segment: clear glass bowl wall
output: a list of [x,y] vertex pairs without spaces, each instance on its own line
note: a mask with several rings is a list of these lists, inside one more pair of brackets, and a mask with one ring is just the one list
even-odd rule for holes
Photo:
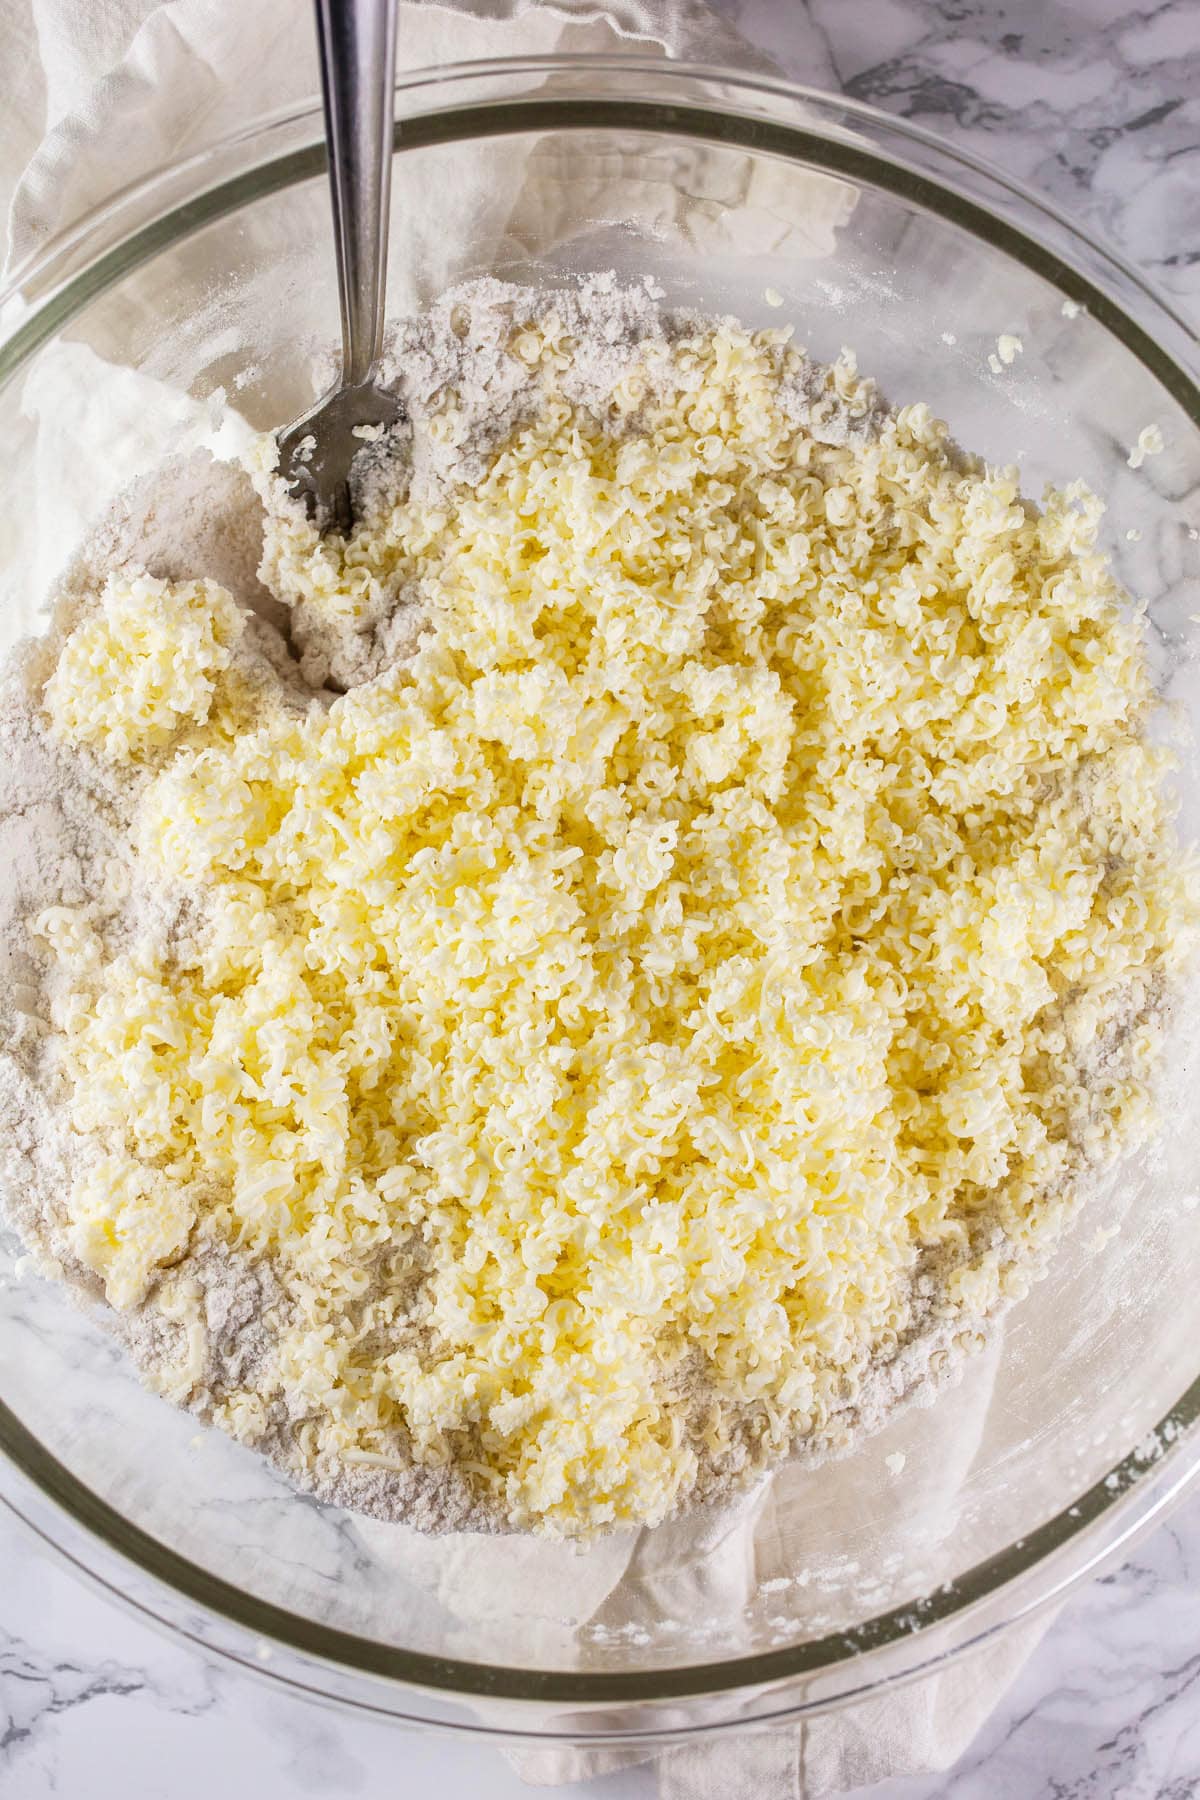
[[[295,1495],[251,1454],[144,1392],[99,1326],[19,1265],[20,1246],[5,1238],[0,1265],[0,1492],[79,1566],[157,1618],[276,1677],[362,1706],[469,1729],[578,1738],[681,1733],[837,1705],[967,1649],[1061,1592],[1163,1511],[1195,1471],[1200,1382],[1191,1293],[1200,1241],[1190,1008],[1182,1008],[1162,1139],[1109,1183],[995,1343],[931,1411],[905,1411],[842,1465],[779,1474],[768,1502],[782,1521],[769,1574],[693,1520],[658,1536],[653,1575],[634,1561],[613,1587],[601,1552],[498,1539],[459,1579],[461,1545],[355,1519]],[[780,326],[825,359],[848,343],[894,402],[926,400],[968,448],[1022,467],[1026,493],[1081,476],[1111,503],[1106,540],[1128,588],[1148,605],[1156,672],[1167,695],[1195,715],[1200,461],[1194,337],[1128,268],[1001,178],[871,110],[774,84],[628,60],[478,66],[405,79],[399,90],[390,280],[394,315],[423,304],[452,280],[486,271],[548,285],[593,269],[655,278],[671,302]],[[127,481],[219,432],[223,405],[264,429],[297,414],[310,400],[337,321],[317,114],[274,118],[121,196],[17,273],[0,302],[0,438],[5,468],[0,649],[24,633],[80,530]],[[1196,751],[1185,749],[1180,781],[1184,832],[1197,835]],[[1149,422],[1162,428],[1165,452],[1131,470],[1128,451]],[[1001,333],[1019,336],[1023,352],[998,374],[988,364]]]

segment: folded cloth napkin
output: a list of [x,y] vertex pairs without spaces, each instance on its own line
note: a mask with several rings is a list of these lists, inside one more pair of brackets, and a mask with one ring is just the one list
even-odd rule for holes
[[[305,99],[316,90],[316,65],[307,8],[268,0],[108,0],[0,0],[0,26],[10,80],[0,131],[0,190],[8,197],[9,272],[98,201],[170,160],[196,152],[261,113]],[[791,1469],[704,1521],[615,1536],[576,1558],[565,1585],[562,1550],[534,1541],[461,1536],[430,1542],[401,1527],[359,1522],[364,1549],[420,1586],[461,1629],[462,1655],[503,1654],[516,1594],[526,1596],[521,1639],[527,1651],[544,1635],[549,1655],[567,1627],[603,1631],[669,1618],[692,1630],[735,1618],[767,1584],[786,1585],[804,1566],[814,1477]],[[888,1776],[947,1767],[959,1756],[1041,1635],[1035,1625],[1004,1636],[973,1657],[918,1682],[797,1726],[725,1735],[666,1750],[571,1748],[514,1750],[513,1762],[531,1784],[565,1783],[654,1757],[661,1800],[793,1800],[842,1792]],[[107,362],[91,346],[64,344],[26,391],[55,532],[13,542],[19,521],[0,532],[4,562],[48,579],[55,570],[37,563],[38,543],[62,543],[88,522],[84,510],[136,471],[162,416],[189,442],[232,453],[239,441],[235,416],[218,423],[178,390]],[[517,0],[460,0],[459,5],[400,4],[400,66],[561,49],[613,50],[625,42],[725,64],[753,64],[756,54],[701,0],[635,0],[526,6]],[[951,1410],[935,1409],[921,1423],[922,1473],[885,1505],[910,1509],[912,1531],[941,1535],[953,1525],[955,1495],[985,1431],[998,1348],[972,1365]],[[553,173],[533,152],[502,199],[508,241],[569,237],[572,219],[556,212]],[[736,194],[738,243],[723,238],[729,215],[713,211],[714,254],[779,241],[781,209],[772,206],[770,170],[747,166],[747,189]],[[829,183],[814,188],[812,205],[784,227],[799,254],[820,255],[854,203],[849,191]],[[649,157],[605,172],[607,183],[639,184],[642,216],[650,183],[655,206],[678,206],[677,188]],[[859,1504],[861,1472],[854,1461],[820,1474],[820,1505]],[[82,482],[78,445],[92,430],[98,465]],[[113,454],[112,435],[124,419],[127,463]],[[69,422],[72,455],[56,453],[56,436]]]
[[[104,0],[0,0],[0,18],[10,93],[0,121],[0,183],[8,203],[9,268],[101,199],[165,163],[199,151],[257,116],[315,95],[318,74],[308,6],[260,0]],[[611,0],[604,6],[585,0],[451,0],[445,5],[401,2],[397,62],[402,70],[486,57],[639,46],[719,63],[754,64],[757,54],[701,0]]]

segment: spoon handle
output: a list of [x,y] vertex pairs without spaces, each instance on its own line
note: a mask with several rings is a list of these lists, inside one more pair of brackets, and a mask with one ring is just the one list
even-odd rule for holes
[[392,161],[396,20],[396,0],[315,0],[329,166],[343,344],[343,386],[359,386],[370,380],[381,352],[385,315],[386,262]]

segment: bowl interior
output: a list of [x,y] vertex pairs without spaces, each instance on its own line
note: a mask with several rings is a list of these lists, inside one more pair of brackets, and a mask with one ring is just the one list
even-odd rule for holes
[[[577,1551],[523,1540],[428,1540],[402,1526],[373,1523],[299,1497],[253,1455],[147,1394],[97,1323],[24,1268],[14,1239],[0,1250],[0,1397],[57,1461],[131,1523],[243,1594],[407,1655],[475,1664],[496,1693],[522,1694],[534,1672],[583,1679],[634,1675],[659,1694],[706,1668],[785,1650],[818,1667],[873,1639],[871,1624],[1027,1540],[1115,1468],[1190,1391],[1199,1371],[1187,1284],[1200,1247],[1199,1131],[1185,1097],[1196,1065],[1182,1008],[1160,1140],[1090,1199],[1048,1272],[934,1408],[904,1410],[846,1461],[814,1471],[786,1470],[731,1510]],[[655,279],[671,303],[783,326],[823,359],[849,344],[892,402],[926,401],[965,447],[1022,469],[1026,494],[1081,477],[1109,502],[1106,543],[1129,591],[1148,607],[1157,677],[1191,723],[1200,701],[1194,595],[1200,566],[1200,437],[1183,382],[1147,363],[1142,341],[1065,302],[1051,264],[1001,247],[968,216],[901,189],[884,161],[835,174],[830,135],[798,112],[793,143],[746,141],[630,106],[623,125],[568,116],[406,133],[395,162],[390,276],[393,313],[411,311],[456,279],[483,271],[551,285],[592,270]],[[243,427],[267,428],[300,412],[319,386],[337,319],[323,178],[309,166],[268,168],[237,197],[128,244],[105,286],[76,296],[0,388],[0,431],[8,488],[1,573],[0,650],[36,625],[37,610],[79,536],[124,485],[180,451],[237,449]],[[1194,741],[1180,749],[1182,830],[1196,837],[1200,797]],[[1133,469],[1127,453],[1148,423],[1162,430],[1165,451]],[[1003,333],[1023,344],[1011,366],[988,364]],[[410,1664],[414,1679],[440,1683],[434,1665]],[[886,1635],[920,1624],[919,1611],[888,1625]]]

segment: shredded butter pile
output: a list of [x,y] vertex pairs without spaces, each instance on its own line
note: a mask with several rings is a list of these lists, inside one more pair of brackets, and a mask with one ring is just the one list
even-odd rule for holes
[[[379,505],[349,542],[322,538],[276,495],[265,566],[279,591],[352,626],[385,587],[419,595],[426,626],[415,658],[326,705],[274,709],[240,733],[222,722],[232,603],[217,588],[117,581],[66,643],[45,699],[59,737],[109,758],[144,759],[135,841],[147,880],[184,883],[192,905],[172,940],[109,955],[84,910],[57,909],[37,922],[69,982],[57,1015],[74,1127],[105,1149],[71,1196],[75,1247],[121,1307],[140,1302],[192,1233],[274,1261],[289,1300],[270,1384],[225,1397],[224,1422],[250,1438],[283,1402],[309,1463],[458,1465],[500,1519],[561,1534],[665,1518],[695,1490],[700,1470],[773,1457],[812,1440],[914,1326],[913,1273],[942,1267],[941,1307],[985,1314],[1063,1213],[1078,1175],[1146,1130],[1156,1002],[1182,957],[1196,880],[1173,847],[1139,631],[1094,544],[1100,505],[1079,487],[1023,504],[1014,473],[965,465],[923,405],[888,416],[864,441],[818,442],[795,399],[800,353],[729,327],[678,337],[653,382],[626,380],[606,421],[568,403],[556,385],[564,350],[550,331],[523,333],[515,353],[542,365],[542,400],[472,489]],[[850,419],[871,400],[845,360],[832,393]],[[458,424],[452,395],[433,424],[451,443]]]

